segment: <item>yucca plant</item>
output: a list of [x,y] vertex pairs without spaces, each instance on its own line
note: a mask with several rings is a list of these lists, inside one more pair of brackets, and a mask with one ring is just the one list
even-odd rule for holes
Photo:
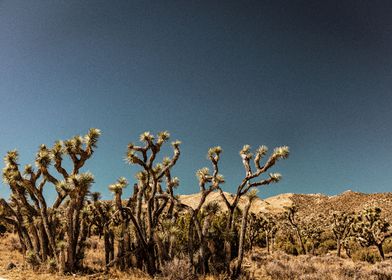
[[293,206],[286,207],[285,215],[287,220],[289,224],[295,232],[299,243],[301,248],[302,254],[306,254],[307,252],[306,247],[305,249],[304,238],[302,231],[301,224],[297,214],[299,208],[295,205],[291,205]]
[[386,238],[391,237],[392,233],[389,229],[390,225],[381,215],[383,209],[376,207],[372,208],[368,208],[364,210],[356,216],[355,222],[352,227],[353,232],[356,238],[360,245],[364,247],[368,247],[374,245],[376,246],[382,259],[385,259],[383,248],[383,244]]
[[[180,141],[176,141],[172,142],[173,154],[171,158],[165,157],[161,163],[157,162],[157,156],[161,149],[163,144],[169,140],[170,134],[166,131],[158,133],[156,137],[148,131],[141,134],[139,140],[143,143],[140,147],[132,143],[128,144],[126,159],[129,164],[140,166],[141,170],[136,175],[137,182],[134,186],[134,193],[129,199],[126,207],[128,216],[131,221],[136,234],[136,241],[140,254],[139,268],[145,268],[150,275],[154,275],[157,271],[158,260],[155,249],[157,240],[156,236],[159,220],[168,204],[173,203],[173,190],[179,183],[178,178],[171,176],[171,169],[176,163],[180,155]],[[166,185],[166,190],[162,189]]]
[[[251,151],[250,145],[244,145],[239,153],[245,170],[245,175],[240,184],[238,185],[236,193],[233,199],[231,199],[225,194],[221,188],[218,188],[228,211],[228,219],[226,231],[227,233],[225,242],[226,266],[226,271],[230,274],[230,262],[232,258],[232,244],[230,236],[232,236],[234,231],[234,214],[240,201],[241,197],[248,193],[252,189],[262,186],[268,185],[272,183],[278,183],[281,179],[281,175],[278,173],[271,173],[265,178],[262,177],[269,169],[275,165],[278,160],[287,158],[289,154],[289,148],[285,146],[275,148],[273,152],[263,165],[261,161],[266,155],[268,151],[267,147],[263,145],[258,148],[254,155]],[[253,157],[253,162],[254,168],[251,163]]]
[[[44,145],[40,146],[35,158],[35,168],[31,165],[26,165],[23,171],[19,170],[18,154],[16,150],[9,151],[4,158],[3,181],[11,188],[11,196],[8,202],[3,199],[0,200],[0,204],[5,215],[0,215],[4,219],[10,224],[14,226],[19,236],[24,254],[28,251],[30,255],[34,252],[36,261],[44,262],[50,257],[56,263],[56,267],[64,267],[64,270],[72,272],[79,268],[80,260],[77,256],[83,256],[84,242],[81,233],[81,211],[84,205],[86,196],[94,180],[92,173],[79,173],[80,170],[93,153],[100,134],[99,129],[91,129],[84,137],[76,136],[69,140],[63,142],[57,141],[51,149]],[[44,193],[44,188],[49,184],[54,186],[57,192],[57,196],[52,206],[48,206]],[[60,266],[59,251],[56,244],[66,238],[67,246],[66,265]],[[63,156],[68,156],[72,164],[71,170],[66,170],[63,166]],[[49,167],[53,164],[54,172]]]
[[337,243],[337,256],[340,257],[341,255],[341,249],[342,245],[349,236],[350,236],[351,232],[351,228],[354,221],[354,214],[352,213],[340,212],[334,212],[332,218],[332,230]]

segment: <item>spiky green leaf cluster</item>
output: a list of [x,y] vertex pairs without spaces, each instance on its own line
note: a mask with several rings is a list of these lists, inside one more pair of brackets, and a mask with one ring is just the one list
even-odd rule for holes
[[274,149],[273,153],[273,157],[275,157],[277,159],[283,159],[288,157],[289,155],[289,147],[287,146],[280,146],[282,147],[278,147]]
[[124,177],[120,177],[117,181],[116,183],[112,184],[109,186],[109,190],[113,192],[114,193],[120,192],[121,191],[128,186],[128,182],[126,178]]

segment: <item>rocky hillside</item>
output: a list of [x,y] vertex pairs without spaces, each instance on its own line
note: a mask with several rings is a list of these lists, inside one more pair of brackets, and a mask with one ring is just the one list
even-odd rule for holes
[[379,193],[369,194],[354,192],[349,190],[338,195],[332,196],[328,196],[320,194],[313,194],[309,195],[301,194],[296,194],[291,197],[291,199],[295,205],[297,205],[301,214],[307,216],[316,213],[324,213],[328,215],[334,211],[357,212],[369,207],[379,207],[383,210],[383,214],[392,222],[392,193]]
[[[382,193],[368,194],[350,191],[346,191],[338,195],[330,196],[319,194],[282,194],[268,198],[264,200],[259,198],[254,201],[251,210],[253,212],[265,212],[276,213],[283,212],[285,206],[296,205],[299,209],[299,214],[301,215],[308,216],[317,213],[323,213],[327,215],[334,211],[343,211],[348,212],[352,211],[357,212],[365,208],[376,206],[382,208],[385,215],[387,217],[392,221],[392,193]],[[191,195],[181,195],[180,200],[184,203],[193,207],[196,206],[200,198],[200,194],[195,194]],[[210,194],[207,199],[207,203],[211,201],[217,201],[224,211],[225,205],[218,191]],[[243,197],[240,202],[240,207],[243,208],[247,201],[247,197]],[[227,197],[233,199],[232,195],[228,193],[225,193]]]

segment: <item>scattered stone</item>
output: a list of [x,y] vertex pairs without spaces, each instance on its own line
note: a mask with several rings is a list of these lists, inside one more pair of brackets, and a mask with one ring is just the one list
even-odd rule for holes
[[12,262],[11,262],[9,263],[8,264],[6,269],[8,270],[11,270],[17,266]]

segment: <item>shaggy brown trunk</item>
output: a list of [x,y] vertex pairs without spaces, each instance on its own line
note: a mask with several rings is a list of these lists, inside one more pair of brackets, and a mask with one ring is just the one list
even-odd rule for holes
[[238,259],[237,266],[232,279],[237,279],[241,272],[241,268],[243,260],[244,254],[244,244],[246,229],[248,217],[249,210],[251,206],[251,201],[249,201],[244,210],[243,216],[242,219],[240,237],[239,242],[238,255]]
[[[40,214],[41,215],[43,228],[45,231],[46,236],[49,242],[49,245],[54,258],[57,266],[58,264],[59,266],[59,260],[56,251],[56,245],[55,238],[49,225],[49,221],[46,202],[43,196],[42,192],[37,192],[39,201],[41,205]],[[41,239],[45,239],[43,235]]]
[[337,256],[340,257],[341,257],[341,241],[339,237],[337,240]]
[[206,217],[204,221],[202,231],[202,235],[200,241],[200,247],[199,251],[200,255],[200,262],[199,260],[200,266],[200,272],[203,276],[204,275],[209,272],[208,269],[208,258],[206,254],[208,249],[205,238],[211,225],[211,217],[210,215]]
[[66,264],[65,271],[70,272],[72,272],[75,268],[75,253],[73,243],[74,245],[74,230],[73,226],[74,222],[74,205],[73,201],[71,201],[67,212],[67,220],[68,224],[67,233],[67,260]]
[[230,264],[232,253],[232,246],[231,242],[233,231],[233,220],[234,212],[235,208],[231,207],[230,209],[229,207],[229,214],[226,229],[226,234],[224,243],[225,259],[226,272],[229,273],[230,273]]
[[307,252],[303,242],[302,237],[298,228],[297,226],[295,229],[297,236],[298,239],[301,247],[302,253],[303,254],[307,254]]
[[124,270],[126,266],[126,262],[124,258],[125,252],[125,235],[126,227],[123,210],[121,196],[122,192],[123,191],[119,190],[115,193],[115,200],[116,206],[119,212],[120,222],[121,220],[120,236],[118,242],[117,258],[118,258],[117,266],[120,270]]
[[48,245],[48,239],[46,234],[45,233],[45,229],[42,223],[40,223],[39,226],[39,231],[38,229],[40,245],[41,253],[41,257],[44,262],[47,258],[49,250]]
[[82,263],[84,259],[85,255],[85,246],[87,238],[89,231],[89,226],[88,226],[86,221],[84,219],[86,218],[83,218],[82,223],[82,227],[80,233],[80,239],[78,243],[77,252],[76,254],[77,258],[77,263],[83,265]]
[[267,253],[270,254],[270,243],[268,234],[266,231],[265,235],[266,234],[265,240],[266,240]]
[[154,243],[150,242],[148,245],[146,253],[146,259],[147,273],[152,276],[156,274],[157,271],[156,266],[156,256],[155,252]]
[[[112,234],[108,229],[105,229],[104,232],[104,238],[105,256],[105,261],[106,267],[114,258],[114,244]],[[108,268],[107,266],[106,268]]]
[[45,255],[45,260],[43,254],[41,254],[41,248],[39,238],[36,227],[31,219],[29,219],[30,221],[30,231],[32,235],[33,241],[33,245],[34,251],[38,254],[40,259],[43,261],[47,260]]

